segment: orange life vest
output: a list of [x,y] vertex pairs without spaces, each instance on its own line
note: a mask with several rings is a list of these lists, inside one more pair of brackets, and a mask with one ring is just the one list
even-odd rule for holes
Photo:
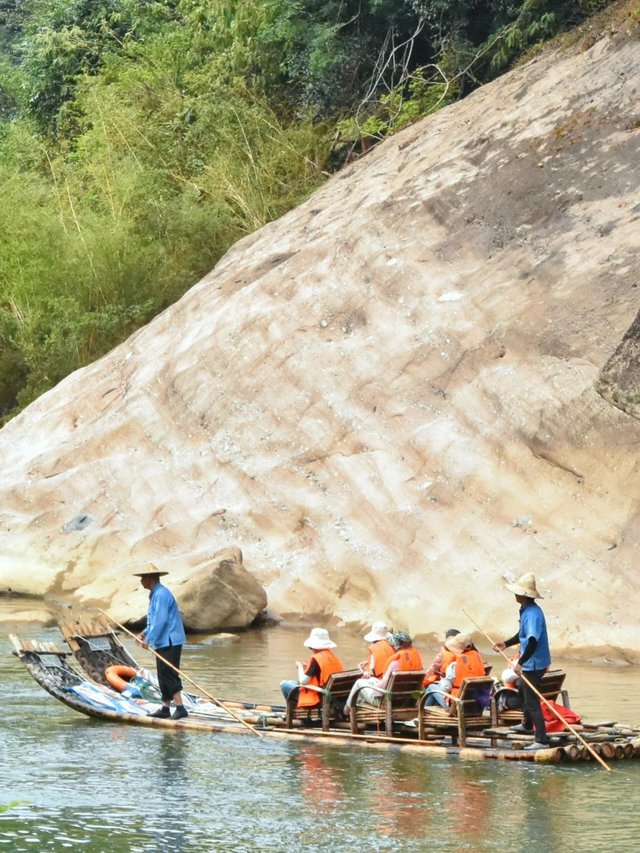
[[391,661],[398,661],[399,665],[395,671],[417,671],[423,668],[422,660],[419,651],[413,647],[402,649],[392,656]]
[[422,685],[425,687],[440,680],[446,672],[446,669],[455,658],[455,653],[454,653],[442,646],[440,651],[441,659],[440,669],[439,673],[433,673],[426,675]]
[[[320,667],[320,677],[311,677],[307,684],[323,687],[327,682],[332,674],[345,671],[342,663],[332,649],[325,649],[314,652],[306,665],[305,672],[309,667],[314,659]],[[306,707],[310,708],[321,704],[322,694],[306,688],[303,685],[299,690],[298,701],[297,703],[298,707]]]
[[452,695],[457,696],[460,690],[460,686],[465,678],[484,676],[485,672],[485,664],[477,650],[469,649],[463,653],[455,656],[456,668],[456,672],[451,691]]
[[393,657],[395,653],[394,649],[387,640],[380,640],[373,643],[368,647],[370,654],[373,659],[373,666],[369,674],[378,678],[382,678],[390,661]]

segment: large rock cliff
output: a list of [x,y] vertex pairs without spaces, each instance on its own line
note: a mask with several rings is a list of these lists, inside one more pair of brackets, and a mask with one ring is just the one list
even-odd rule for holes
[[640,649],[634,582],[640,532],[638,365],[612,373],[613,353],[638,351],[622,343],[639,310],[640,52],[637,34],[619,32],[563,53],[547,53],[395,137],[337,175],[300,207],[237,244],[184,298],[101,360],[67,378],[0,431],[0,588],[106,605],[121,601],[123,571],[139,560],[161,561],[181,580],[219,548],[241,547],[246,566],[267,589],[272,610],[310,618],[363,622],[378,618],[415,633],[469,626],[462,608],[497,634],[512,633],[518,613],[503,581],[533,570],[542,588],[554,646],[631,657]]

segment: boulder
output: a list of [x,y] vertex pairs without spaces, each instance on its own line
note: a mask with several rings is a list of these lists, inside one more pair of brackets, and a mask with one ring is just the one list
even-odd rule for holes
[[187,631],[201,632],[217,629],[246,628],[267,605],[267,597],[263,588],[243,566],[241,550],[237,548],[228,548],[214,555],[211,560],[198,567],[174,589]]

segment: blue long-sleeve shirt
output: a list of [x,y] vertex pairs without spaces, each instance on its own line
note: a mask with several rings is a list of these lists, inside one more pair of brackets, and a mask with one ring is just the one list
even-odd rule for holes
[[[545,617],[540,607],[532,599],[520,607],[519,638],[521,654],[520,662],[524,670],[543,670],[549,667],[551,661]],[[532,650],[526,648],[533,637],[535,642]],[[525,655],[525,650],[530,653]]]
[[144,638],[151,648],[155,649],[184,644],[186,638],[182,621],[175,598],[169,589],[158,582],[150,592],[146,628],[144,632]]

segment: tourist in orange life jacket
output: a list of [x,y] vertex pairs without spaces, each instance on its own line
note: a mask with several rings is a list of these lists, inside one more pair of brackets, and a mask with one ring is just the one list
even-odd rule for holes
[[388,664],[396,651],[389,641],[391,635],[385,622],[379,621],[373,624],[371,630],[363,637],[364,641],[370,643],[368,650],[370,654],[368,660],[360,663],[358,666],[364,676],[372,676],[380,679],[384,674]]
[[[455,659],[455,654],[451,651],[447,649],[443,643],[438,653],[426,673],[423,686],[427,687],[443,678],[449,665]],[[445,637],[445,641],[451,637],[458,635],[461,632],[455,628],[451,628],[446,631]]]
[[405,632],[399,631],[393,633],[389,640],[395,651],[382,677],[380,678],[373,677],[358,679],[355,683],[345,704],[344,711],[345,715],[349,716],[354,696],[359,688],[363,688],[357,695],[357,704],[378,704],[391,676],[394,671],[417,671],[423,668],[422,660],[418,650],[413,647],[411,637]]
[[457,696],[463,679],[485,675],[485,665],[480,655],[473,644],[471,635],[460,633],[445,640],[445,648],[454,653],[455,657],[447,668],[444,678],[428,687],[424,703],[426,707],[437,705],[444,707],[448,705],[451,701],[446,694],[450,696]]
[[311,630],[309,637],[304,641],[304,645],[311,650],[311,656],[306,665],[297,660],[298,681],[289,680],[281,682],[280,687],[286,700],[293,690],[298,690],[297,706],[311,708],[321,704],[322,694],[312,688],[316,687],[323,688],[332,674],[344,671],[342,663],[333,650],[338,646],[331,640],[327,629],[316,627]]

